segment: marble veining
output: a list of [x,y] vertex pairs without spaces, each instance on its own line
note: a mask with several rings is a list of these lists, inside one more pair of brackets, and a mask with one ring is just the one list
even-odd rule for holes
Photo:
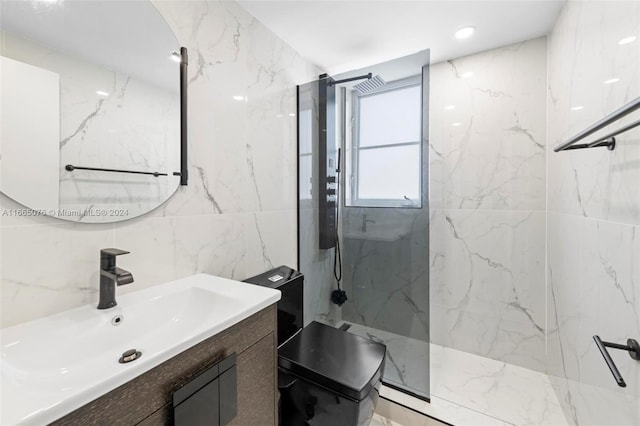
[[545,109],[546,39],[541,38],[431,66],[431,107],[430,150],[433,154],[430,160],[430,205],[436,208],[479,209],[545,210]]
[[546,126],[545,120],[546,38],[539,38],[431,66],[431,131],[429,143],[430,159],[430,256],[431,342],[540,371],[546,368],[545,342],[546,334],[544,271],[545,244]]
[[545,215],[541,212],[524,212],[433,210],[431,217],[431,318],[432,342],[542,371],[545,367],[545,303],[544,280],[544,243]]
[[[548,373],[568,420],[573,425],[636,425],[640,423],[640,364],[627,356],[614,350],[611,354],[629,387],[617,387],[591,336],[598,334],[604,340],[623,343],[628,337],[640,338],[640,270],[637,263],[640,258],[640,133],[636,129],[616,137],[616,150],[597,149],[548,153],[547,272]],[[548,123],[549,145],[558,144],[640,95],[640,52],[637,41],[627,44],[617,44],[622,39],[637,34],[640,27],[640,2],[567,2],[549,36]],[[635,113],[599,133],[608,132],[638,118]],[[619,81],[607,85],[603,82],[616,77]]]
[[[382,395],[399,403],[446,422],[463,425],[543,425],[564,426],[568,424],[548,377],[543,373],[446,347],[396,335],[353,323],[348,331],[358,335],[370,337],[387,345],[387,360],[392,362],[385,367],[384,380],[394,385],[401,384],[408,387],[420,380],[429,380],[431,404],[383,387]],[[425,375],[424,363],[429,363],[430,375]]]
[[[296,268],[296,155],[296,120],[295,85],[313,80],[319,72],[235,3],[212,1],[159,1],[153,3],[173,29],[180,44],[188,48],[190,57],[189,76],[189,186],[179,188],[167,202],[145,216],[117,224],[68,224],[51,217],[1,216],[1,326],[5,327],[97,301],[98,275],[98,253],[101,248],[115,246],[132,252],[119,262],[134,275],[135,283],[120,290],[127,292],[201,272],[241,280],[283,263]],[[116,80],[114,98],[125,104],[136,88],[135,80]],[[64,134],[72,135],[97,107],[92,104]],[[22,207],[0,194],[0,209],[5,212]],[[86,123],[91,128],[106,106],[106,101],[97,116]],[[72,144],[84,133],[81,129],[66,145]],[[244,101],[236,101],[233,96],[244,96]],[[326,291],[323,296],[312,296],[328,301]],[[146,157],[136,157],[134,161],[143,161]]]

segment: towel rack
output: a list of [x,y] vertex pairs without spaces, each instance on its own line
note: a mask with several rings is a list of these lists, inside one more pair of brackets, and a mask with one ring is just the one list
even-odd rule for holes
[[603,341],[601,339],[598,335],[594,335],[593,338],[596,344],[611,372],[618,386],[622,387],[626,387],[626,384],[613,360],[606,349],[607,347],[627,351],[629,355],[632,359],[640,361],[640,344],[634,339],[628,339],[626,345]]
[[640,120],[635,121],[612,132],[589,143],[575,144],[579,141],[591,135],[634,111],[640,108],[640,96],[634,100],[608,115],[591,126],[554,148],[554,152],[576,149],[592,148],[605,146],[610,150],[615,149],[615,136],[625,132],[634,128],[640,126]]
[[[161,176],[167,176],[167,173],[162,173],[154,171],[152,172],[138,171],[117,169],[101,168],[88,167],[76,166],[68,164],[64,167],[67,171],[80,170],[100,171],[107,172],[124,173],[135,174],[148,175],[152,175],[156,177]],[[173,176],[181,176],[181,172],[173,172]]]

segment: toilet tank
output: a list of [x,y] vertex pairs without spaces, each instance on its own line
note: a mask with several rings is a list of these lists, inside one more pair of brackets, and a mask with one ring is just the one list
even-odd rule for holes
[[304,276],[299,272],[287,266],[284,265],[253,277],[245,279],[244,282],[269,287],[281,291],[281,300],[277,303],[278,327],[278,333],[277,338],[279,347],[300,331],[303,327],[303,284]]

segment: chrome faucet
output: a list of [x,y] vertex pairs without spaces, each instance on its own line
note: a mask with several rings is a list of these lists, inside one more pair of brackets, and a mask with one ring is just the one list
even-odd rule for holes
[[363,214],[362,220],[361,231],[362,232],[364,233],[367,232],[367,223],[376,223],[376,221],[368,219],[366,214]]
[[131,273],[123,269],[116,267],[116,256],[126,254],[130,252],[114,248],[100,249],[100,288],[99,301],[97,309],[106,309],[111,308],[117,305],[115,298],[115,287],[132,283],[134,280]]

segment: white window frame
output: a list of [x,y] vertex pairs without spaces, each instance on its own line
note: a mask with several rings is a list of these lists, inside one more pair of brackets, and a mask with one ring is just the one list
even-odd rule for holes
[[[420,195],[418,200],[404,199],[378,199],[360,198],[358,193],[359,187],[359,167],[360,151],[385,148],[411,146],[418,145],[420,154],[419,171],[419,193],[422,194],[423,190],[422,186],[423,162],[423,150],[421,141],[422,137],[422,113],[420,123],[420,140],[400,143],[360,147],[359,141],[360,129],[360,101],[364,98],[378,95],[382,93],[400,90],[408,87],[421,86],[422,80],[421,75],[415,76],[387,83],[383,87],[368,93],[360,95],[354,90],[352,97],[352,104],[354,124],[352,129],[351,166],[350,174],[351,182],[351,191],[349,203],[346,207],[385,207],[408,208],[422,208],[422,196]],[[421,106],[422,104],[422,92],[421,94]]]

